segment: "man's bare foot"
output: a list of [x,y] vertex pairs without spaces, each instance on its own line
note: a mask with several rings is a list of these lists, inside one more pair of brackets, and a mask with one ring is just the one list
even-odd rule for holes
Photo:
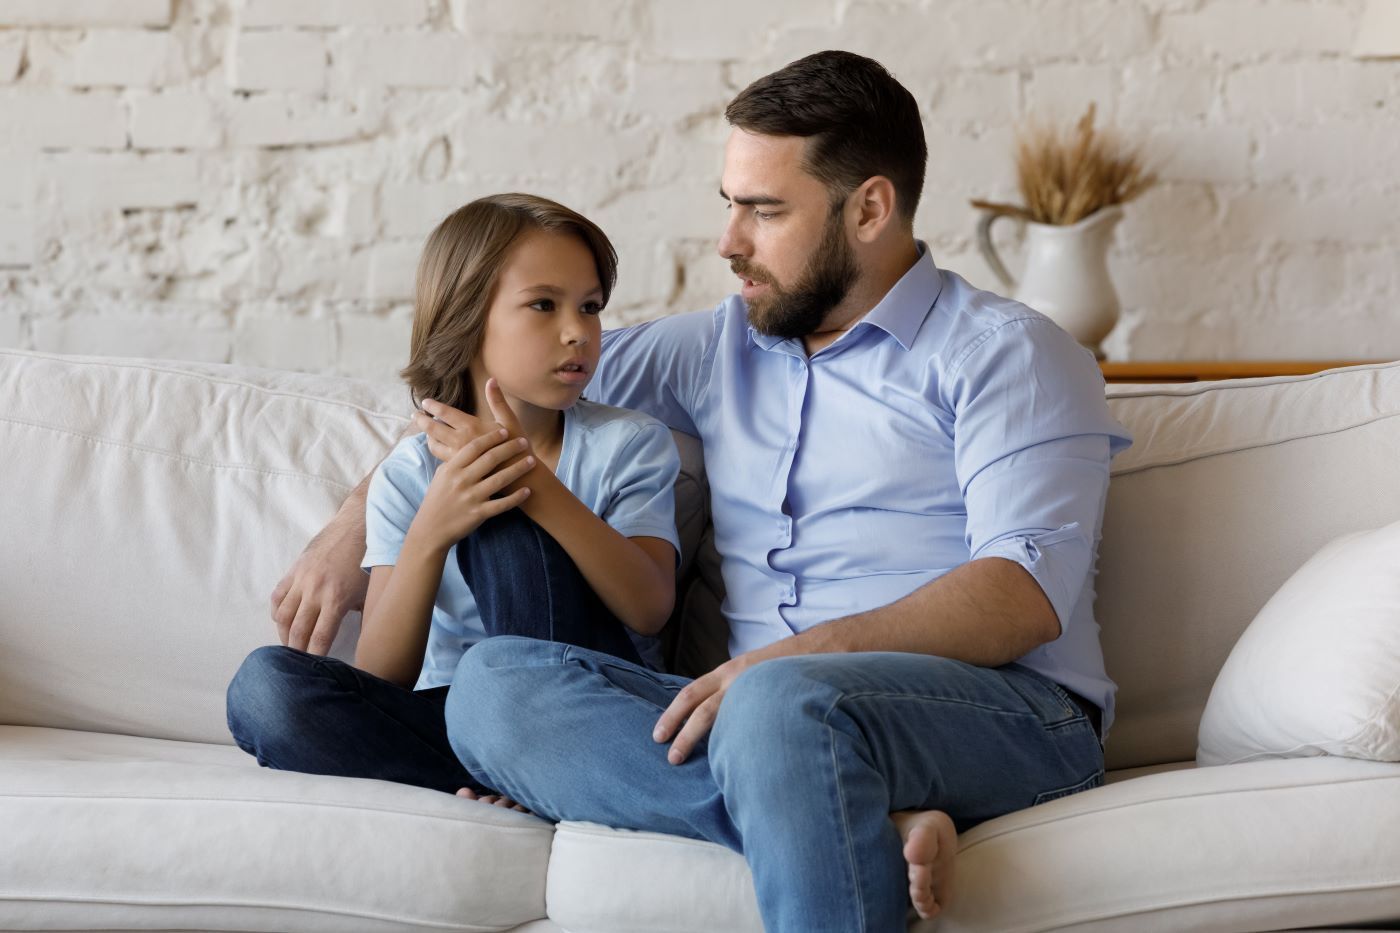
[[531,811],[507,797],[500,795],[478,795],[471,788],[464,787],[455,792],[457,796],[493,805],[516,810],[525,813],[530,813]]
[[908,864],[910,900],[921,918],[928,919],[938,915],[947,903],[957,851],[957,834],[951,819],[946,813],[934,810],[904,811],[892,813],[891,818],[904,841],[903,854]]

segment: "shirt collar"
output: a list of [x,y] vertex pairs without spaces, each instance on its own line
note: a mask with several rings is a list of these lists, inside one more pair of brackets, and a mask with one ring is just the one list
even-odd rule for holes
[[[919,255],[915,262],[878,303],[852,326],[853,331],[862,324],[880,328],[891,336],[907,351],[941,293],[942,278],[924,241],[915,241]],[[759,333],[750,324],[749,329],[750,339],[763,350],[770,350],[784,342],[784,338]]]
[[874,308],[858,321],[855,326],[864,324],[876,327],[889,333],[907,352],[941,292],[942,280],[925,242],[915,241],[919,254],[915,262]]

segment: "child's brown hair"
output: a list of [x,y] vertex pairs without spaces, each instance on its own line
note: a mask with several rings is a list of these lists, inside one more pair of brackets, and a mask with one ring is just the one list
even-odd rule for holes
[[444,219],[428,237],[418,266],[409,363],[399,374],[409,385],[415,407],[426,397],[471,414],[475,405],[469,365],[480,353],[490,306],[500,272],[513,245],[525,231],[537,230],[571,233],[579,237],[594,256],[605,305],[615,284],[617,259],[614,248],[600,228],[576,212],[553,201],[528,194],[508,193],[481,198],[461,207]]

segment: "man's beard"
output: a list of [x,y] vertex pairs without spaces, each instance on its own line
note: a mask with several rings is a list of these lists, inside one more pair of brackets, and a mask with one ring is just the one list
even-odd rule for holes
[[828,221],[821,241],[792,289],[782,289],[767,270],[741,259],[731,260],[731,267],[736,274],[768,285],[767,293],[748,301],[748,321],[760,333],[787,339],[804,337],[817,331],[828,314],[843,301],[859,276],[859,270],[838,215]]

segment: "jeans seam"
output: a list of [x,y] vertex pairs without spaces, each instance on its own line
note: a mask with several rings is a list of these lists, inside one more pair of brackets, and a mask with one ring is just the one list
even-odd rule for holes
[[833,776],[839,803],[838,809],[846,842],[847,865],[857,905],[857,910],[861,923],[861,931],[866,930],[866,912],[864,904],[865,900],[856,866],[856,858],[853,849],[853,836],[848,818],[845,793],[837,760],[834,736],[835,729],[829,724],[829,718],[842,701],[845,695],[838,692],[823,716],[821,722],[827,733],[830,750]]
[[[1024,711],[1010,710],[997,706],[993,706],[953,697],[923,696],[900,691],[863,691],[858,693],[843,693],[841,699],[846,700],[857,700],[871,698],[898,700],[908,700],[955,704],[1002,715],[1029,718],[1040,720],[1041,716],[1031,709]],[[1084,714],[1080,711],[1081,719]]]

